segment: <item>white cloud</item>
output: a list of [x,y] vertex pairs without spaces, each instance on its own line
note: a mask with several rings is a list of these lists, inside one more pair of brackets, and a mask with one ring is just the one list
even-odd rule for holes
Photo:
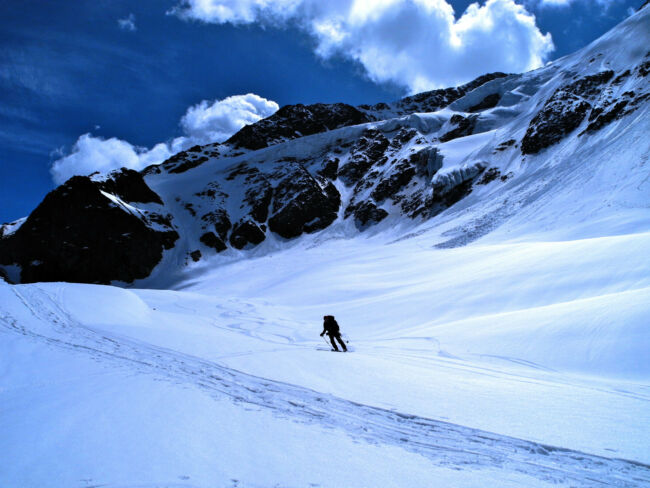
[[313,36],[316,42],[315,53],[325,58],[338,54],[361,63],[372,80],[378,82],[394,82],[406,87],[412,92],[463,83],[489,71],[521,72],[541,66],[554,48],[550,34],[543,35],[536,25],[534,16],[513,0],[487,0],[482,6],[474,2],[457,20],[451,5],[445,0],[295,0],[183,0],[172,12],[182,18],[220,24],[229,23],[237,25],[255,23],[272,24],[292,22]]
[[574,0],[538,0],[538,4],[542,6],[563,7],[565,7],[572,3],[573,3]]
[[244,95],[232,96],[219,101],[212,102],[205,100],[189,108],[181,120],[181,125],[188,136],[202,144],[218,141],[224,141],[244,126],[251,124],[276,112],[279,107],[277,103],[253,94]]
[[552,7],[560,8],[567,7],[572,4],[580,2],[585,3],[593,3],[598,4],[598,6],[607,8],[616,2],[621,0],[526,0],[526,4],[534,8],[537,7]]
[[197,144],[205,144],[224,141],[244,126],[269,116],[279,109],[278,104],[254,94],[233,96],[212,102],[205,100],[189,108],[181,119],[180,124],[185,135],[163,143],[159,143],[150,148],[139,147],[118,138],[107,139],[87,133],[80,136],[68,154],[59,149],[52,154],[57,158],[53,163],[50,170],[53,180],[57,184],[61,184],[74,175],[88,175],[95,172],[106,173],[122,167],[139,170],[152,164],[159,164],[174,154]]
[[181,6],[172,9],[172,13],[189,18],[221,23],[243,24],[256,22],[260,13],[264,12],[267,20],[278,21],[284,21],[292,17],[303,4],[303,0],[227,0],[223,1],[201,0],[190,0],[182,2]]
[[126,18],[122,19],[118,19],[117,24],[118,22],[118,27],[123,30],[130,31],[132,32],[137,30],[137,28],[135,22],[135,15],[131,13]]
[[106,139],[87,133],[80,136],[72,148],[71,153],[55,161],[50,169],[53,180],[57,184],[61,184],[74,175],[87,175],[95,172],[106,173],[122,167],[139,170],[150,164],[162,162],[171,155],[170,148],[166,143],[160,143],[149,149],[135,146],[123,140],[115,138]]

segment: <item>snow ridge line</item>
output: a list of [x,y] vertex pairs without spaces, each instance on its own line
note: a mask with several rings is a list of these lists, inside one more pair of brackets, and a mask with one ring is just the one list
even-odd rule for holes
[[614,458],[608,458],[519,439],[440,421],[357,403],[289,384],[250,375],[207,360],[118,335],[97,331],[78,322],[59,304],[57,297],[34,285],[27,287],[10,287],[16,297],[38,322],[23,326],[9,313],[0,314],[0,324],[7,330],[50,345],[88,354],[99,361],[108,362],[146,374],[155,374],[167,380],[193,385],[218,398],[228,397],[237,404],[244,403],[271,410],[277,415],[298,422],[342,430],[352,437],[369,443],[395,445],[426,457],[435,465],[457,469],[490,467],[523,473],[551,483],[570,483],[572,487],[602,486],[633,487],[650,482],[650,466],[639,462]]

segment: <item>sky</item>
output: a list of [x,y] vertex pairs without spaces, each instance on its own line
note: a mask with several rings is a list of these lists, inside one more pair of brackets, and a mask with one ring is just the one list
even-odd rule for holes
[[490,71],[522,72],[582,48],[628,16],[642,0],[482,0],[476,4],[466,0],[159,0],[0,0],[0,224],[28,215],[51,189],[73,175],[108,171],[123,166],[139,169],[158,162],[191,145],[222,141],[244,125],[272,114],[280,106],[297,103],[344,102],[352,105],[394,100],[408,94],[465,82]]

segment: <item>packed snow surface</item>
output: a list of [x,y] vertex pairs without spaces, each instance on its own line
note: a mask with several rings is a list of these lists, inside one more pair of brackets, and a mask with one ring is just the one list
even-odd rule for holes
[[[498,106],[482,115],[483,131],[442,144],[441,185],[488,158],[508,181],[485,185],[431,220],[413,221],[393,215],[363,234],[341,219],[324,231],[291,240],[270,236],[254,250],[224,252],[178,268],[188,249],[170,250],[152,276],[130,288],[62,283],[0,286],[0,487],[420,487],[537,487],[650,486],[650,189],[648,104],[592,136],[570,137],[539,154],[492,153],[496,145],[510,138],[520,140],[532,115],[559,84],[552,78],[557,71],[622,69],[643,59],[643,49],[619,50],[620,42],[633,43],[650,15],[647,8],[581,52],[530,74],[493,81],[505,94]],[[365,129],[357,126],[288,142],[240,157],[262,165],[264,158],[315,150],[328,140]],[[179,175],[149,180],[163,197],[200,188],[213,168],[207,163]],[[325,314],[335,315],[352,352],[336,354],[318,334]],[[397,124],[440,129],[450,117],[447,113],[409,115]],[[481,92],[454,104],[453,111],[481,101]],[[391,120],[369,125],[390,129]]]

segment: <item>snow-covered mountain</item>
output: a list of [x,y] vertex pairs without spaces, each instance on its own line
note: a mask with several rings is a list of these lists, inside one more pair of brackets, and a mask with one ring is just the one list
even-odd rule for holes
[[[492,74],[460,87],[423,93],[394,103],[356,107],[340,104],[284,107],[271,117],[244,128],[225,143],[193,148],[141,173],[125,170],[104,176],[75,177],[49,194],[27,219],[2,226],[0,264],[12,286],[0,281],[0,486],[327,487],[487,486],[530,487],[650,486],[650,179],[650,7],[645,7],[583,50],[527,74]],[[318,336],[324,314],[336,315],[353,353],[332,355]]]
[[[351,236],[400,227],[405,234],[425,222],[440,223],[450,218],[447,209],[461,206],[473,215],[473,227],[435,244],[446,247],[466,244],[526,212],[537,202],[567,195],[580,201],[582,215],[593,218],[608,198],[639,179],[645,168],[636,167],[648,150],[647,141],[631,142],[648,131],[650,55],[646,13],[641,12],[607,35],[581,51],[533,72],[514,75],[498,73],[483,76],[462,87],[430,91],[389,104],[355,107],[343,104],[282,107],[275,115],[242,129],[225,143],[194,147],[140,173],[125,170],[107,176],[75,177],[53,191],[22,225],[4,225],[0,242],[0,263],[14,281],[130,282],[148,277],[155,269],[160,276],[223,252],[217,263],[278,248],[301,236],[332,227]],[[588,202],[567,185],[578,178],[587,186],[596,169],[606,171],[613,153],[626,161],[615,164],[623,179],[597,182],[589,191]],[[546,214],[564,214],[564,206],[548,201]],[[556,179],[563,188],[539,188]]]

